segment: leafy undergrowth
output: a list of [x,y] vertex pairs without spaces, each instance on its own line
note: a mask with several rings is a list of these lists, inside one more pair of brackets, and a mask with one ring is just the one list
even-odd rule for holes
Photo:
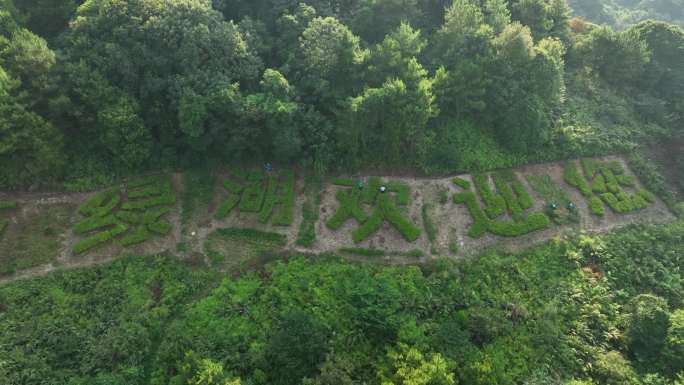
[[[212,378],[228,383],[297,385],[306,377],[314,384],[328,384],[332,375],[342,383],[374,383],[390,369],[400,367],[432,368],[423,374],[440,384],[484,384],[564,383],[573,378],[589,383],[652,384],[674,383],[678,368],[684,368],[680,341],[684,280],[681,274],[684,224],[680,222],[667,225],[632,226],[611,234],[550,242],[517,254],[488,253],[465,261],[442,260],[420,267],[355,264],[321,256],[314,258],[297,257],[268,265],[262,274],[247,274],[237,278],[219,276],[215,269],[187,265],[170,256],[124,258],[105,266],[53,274],[0,287],[0,377],[8,384],[68,383],[73,384],[187,384],[189,378],[202,378],[211,368]],[[222,235],[261,245],[278,241],[274,236],[228,229]]]
[[0,275],[9,274],[14,272],[54,261],[57,257],[62,244],[61,238],[70,225],[70,217],[75,209],[75,205],[65,204],[43,206],[40,211],[27,213],[26,217],[20,216],[18,222],[6,228],[4,235],[0,234]]

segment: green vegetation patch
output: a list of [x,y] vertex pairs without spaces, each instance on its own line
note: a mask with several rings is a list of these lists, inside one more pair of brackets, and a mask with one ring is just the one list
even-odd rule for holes
[[580,191],[586,198],[592,195],[591,189],[583,175],[580,173],[577,167],[576,162],[571,160],[566,163],[564,171],[564,179],[567,184],[580,190]]
[[489,177],[485,174],[477,174],[473,176],[473,180],[476,190],[486,206],[484,210],[487,215],[490,219],[494,219],[504,214],[507,208],[505,199],[496,193],[490,188]]
[[452,183],[457,186],[465,190],[469,190],[471,185],[470,181],[458,177],[454,177],[452,180]]
[[193,169],[186,171],[183,175],[183,189],[181,222],[184,226],[194,219],[208,215],[207,211],[211,204],[215,190],[216,180],[215,176],[204,167],[199,169]]
[[437,230],[430,216],[430,213],[433,207],[429,204],[424,204],[422,208],[422,213],[423,225],[426,232],[428,238],[431,243],[435,242],[437,235]]
[[604,205],[602,201],[599,197],[593,196],[590,199],[589,204],[590,212],[594,215],[602,217],[605,213],[605,209]]
[[311,247],[315,241],[316,237],[316,224],[319,218],[319,209],[321,201],[320,188],[321,190],[321,184],[316,181],[307,181],[305,190],[306,198],[302,207],[302,222],[301,222],[296,243],[301,246],[307,247]]
[[16,200],[0,199],[0,210],[14,209],[18,207],[18,204]]
[[[97,194],[79,208],[79,212],[85,217],[74,226],[74,233],[83,237],[75,243],[72,251],[76,254],[82,254],[119,238],[122,246],[126,247],[142,243],[150,239],[155,235],[164,236],[169,235],[173,226],[162,218],[171,212],[170,206],[176,202],[176,198],[172,185],[170,177],[160,176],[150,176],[129,181],[124,200],[120,191],[116,189],[110,190]],[[183,206],[188,208],[186,199]]]
[[286,245],[287,240],[285,236],[281,234],[250,229],[232,228],[223,228],[213,232],[208,236],[204,246],[206,254],[215,266],[222,265],[232,268],[238,268],[250,261],[265,257],[269,254],[276,252]]

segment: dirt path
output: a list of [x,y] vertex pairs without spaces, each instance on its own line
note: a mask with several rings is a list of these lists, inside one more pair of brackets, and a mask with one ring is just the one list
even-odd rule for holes
[[[353,220],[349,220],[337,231],[330,230],[325,224],[339,206],[334,193],[340,186],[325,185],[321,193],[320,218],[316,225],[316,241],[311,248],[303,248],[295,245],[302,218],[302,205],[305,199],[303,180],[297,178],[294,223],[288,227],[259,223],[256,215],[236,212],[221,220],[214,219],[211,206],[205,213],[185,224],[181,221],[183,188],[182,174],[172,174],[172,180],[178,199],[167,219],[173,226],[172,234],[164,238],[155,238],[138,246],[125,249],[114,243],[81,256],[74,255],[71,250],[76,240],[72,228],[79,218],[75,209],[70,221],[70,225],[60,240],[61,248],[52,262],[21,271],[9,276],[0,276],[0,284],[25,278],[43,275],[57,270],[83,268],[107,263],[124,254],[142,255],[167,252],[172,252],[186,258],[205,255],[204,244],[208,236],[217,229],[229,227],[249,228],[283,234],[287,239],[287,250],[303,253],[337,252],[345,246],[386,250],[388,256],[383,259],[389,263],[400,264],[423,262],[441,255],[460,259],[494,246],[509,251],[515,251],[543,241],[579,230],[591,233],[603,232],[633,223],[660,223],[675,220],[674,216],[660,200],[643,210],[618,216],[606,208],[606,215],[602,218],[590,215],[587,200],[575,189],[563,181],[563,162],[524,166],[514,170],[535,201],[535,206],[526,212],[543,211],[544,201],[528,186],[525,176],[548,174],[577,206],[580,213],[580,224],[557,226],[515,238],[504,238],[487,233],[477,240],[466,235],[473,219],[464,205],[452,203],[453,194],[461,190],[451,182],[452,177],[440,178],[384,177],[388,181],[401,181],[411,186],[411,201],[404,214],[423,231],[416,242],[407,242],[388,223],[384,223],[378,232],[359,244],[354,244],[350,234],[359,225]],[[94,194],[28,194],[11,196],[18,201],[22,210],[49,209],[51,205],[69,203],[77,207]],[[424,204],[430,204],[429,216],[437,231],[435,241],[431,243],[424,229],[422,210]],[[423,256],[419,258],[399,255],[411,250],[420,250]],[[622,158],[605,157],[600,160],[617,160],[622,163],[628,175],[633,175]],[[213,202],[220,202],[224,193],[218,187]],[[361,261],[369,259],[347,254],[350,260]],[[440,197],[446,192],[448,203],[440,204]],[[178,244],[185,244],[185,251],[178,252]],[[463,179],[472,180],[471,175],[459,175]]]

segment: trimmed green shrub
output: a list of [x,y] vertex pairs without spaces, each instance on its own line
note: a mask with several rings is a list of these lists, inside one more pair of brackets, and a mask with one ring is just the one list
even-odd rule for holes
[[546,175],[528,175],[526,178],[531,188],[545,200],[547,204],[553,202],[565,206],[570,202],[565,191],[558,186],[558,185],[549,175],[545,174]]
[[127,194],[129,199],[137,199],[160,195],[166,192],[172,191],[172,186],[170,180],[160,181],[157,183],[143,187],[144,188],[133,190],[129,190]]
[[365,204],[372,204],[375,202],[376,198],[379,194],[379,190],[381,186],[381,181],[379,177],[371,177],[367,179],[367,184],[362,191],[362,197],[361,201]]
[[577,170],[576,162],[571,160],[566,163],[564,171],[564,179],[567,184],[580,190],[583,195],[587,197],[590,197],[592,193],[584,177],[580,174],[578,168]]
[[388,191],[396,193],[396,201],[398,205],[405,206],[409,204],[410,200],[410,193],[411,191],[409,186],[405,183],[397,181],[394,181],[387,184]]
[[423,253],[420,249],[415,249],[400,253],[401,256],[417,258],[421,258],[424,254]]
[[121,221],[132,224],[140,224],[144,221],[142,215],[134,212],[130,211],[121,210],[115,214],[115,217]]
[[550,225],[550,220],[544,213],[531,213],[523,222],[505,221],[489,221],[489,231],[496,235],[507,237],[515,237],[527,234],[539,230],[548,228]]
[[149,208],[158,206],[171,205],[175,204],[176,200],[176,196],[171,192],[166,192],[159,196],[149,199],[145,200],[131,201],[126,202],[120,207],[124,210],[145,210]]
[[430,204],[424,204],[422,208],[422,215],[423,223],[428,239],[432,244],[436,239],[437,234],[437,230],[434,225],[430,218],[429,213],[431,206]]
[[615,213],[626,213],[648,207],[649,204],[643,196],[636,194],[629,196],[626,194],[621,192],[616,195],[611,193],[607,193],[601,194],[601,198]]
[[13,200],[8,200],[0,199],[0,210],[10,209],[14,209],[17,208],[17,201]]
[[521,208],[524,210],[531,208],[534,204],[534,202],[527,190],[522,183],[518,180],[514,180],[511,185],[517,197]]
[[585,177],[590,180],[594,178],[596,176],[595,174],[599,171],[599,167],[598,162],[594,160],[589,158],[586,158],[581,160],[582,169],[583,169]]
[[599,197],[593,196],[590,199],[589,204],[590,212],[594,215],[602,217],[605,213],[605,208],[603,203]]
[[251,229],[235,228],[225,228],[216,230],[216,233],[223,237],[238,238],[243,238],[257,242],[265,242],[274,243],[281,246],[286,245],[287,241],[286,236],[278,233],[266,232]]
[[656,199],[655,195],[649,191],[642,189],[636,190],[636,194],[640,196],[648,202],[651,203],[655,203]]
[[243,191],[244,187],[241,185],[231,180],[226,180],[222,183],[225,188],[225,189],[234,194],[239,194]]
[[122,234],[128,231],[129,227],[128,225],[121,223],[117,223],[112,229],[108,230],[112,238]]
[[442,205],[444,205],[448,203],[449,199],[449,191],[447,190],[441,190],[439,193],[439,203]]
[[109,215],[105,217],[98,217],[96,216],[87,218],[82,221],[78,223],[74,226],[74,232],[77,234],[82,234],[117,224],[118,222],[114,215]]
[[353,179],[349,178],[335,178],[332,180],[332,184],[339,186],[350,187],[355,187],[356,183]]
[[244,191],[241,199],[239,205],[240,211],[251,212],[259,212],[261,209],[264,201],[266,190],[264,184],[260,181],[257,183],[252,183],[247,186]]
[[226,218],[231,211],[237,206],[240,201],[240,195],[236,194],[230,193],[227,198],[227,199],[222,202],[218,207],[214,215],[215,218],[220,220]]
[[81,254],[105,243],[111,240],[112,236],[110,232],[106,231],[95,234],[90,237],[84,239],[76,243],[73,248],[73,252],[76,254]]
[[142,218],[142,223],[145,224],[150,224],[156,222],[161,216],[165,215],[171,211],[170,208],[166,207],[160,207],[162,208],[152,209],[147,211],[143,213]]
[[616,178],[619,185],[629,187],[634,187],[636,184],[636,179],[634,176],[624,175],[617,175]]
[[596,193],[604,193],[608,191],[606,186],[605,179],[603,175],[600,174],[596,176],[592,182],[592,191]]
[[620,162],[616,160],[606,162],[605,167],[606,167],[615,175],[622,175],[624,172],[624,168]]
[[458,177],[454,177],[452,180],[452,183],[457,186],[465,190],[469,190],[471,185],[469,181]]
[[302,213],[303,219],[300,225],[297,242],[296,240],[297,245],[308,247],[312,246],[316,238],[316,223],[319,218],[319,208],[321,200],[320,191],[321,187],[320,183],[313,181],[307,181],[307,198],[304,202],[302,208]]
[[367,221],[368,217],[359,205],[360,193],[359,189],[350,189],[346,190],[339,190],[336,194],[336,199],[340,202],[340,206],[333,216],[325,223],[330,229],[335,230],[339,229],[348,219],[354,218],[361,224]]
[[389,195],[385,194],[380,194],[377,201],[378,205],[374,210],[370,218],[358,228],[352,232],[352,238],[355,243],[361,242],[377,231],[385,220],[390,223],[393,227],[399,231],[403,238],[410,242],[415,241],[420,235],[421,231],[404,217],[397,206],[392,203]]
[[172,229],[172,225],[169,222],[161,220],[163,221],[159,221],[152,223],[148,224],[147,227],[149,230],[160,235],[165,235],[169,234]]
[[340,252],[369,257],[381,257],[387,254],[385,251],[379,249],[365,248],[358,248],[346,247],[340,249],[339,248]]
[[607,190],[612,193],[617,194],[620,190],[617,180],[614,174],[609,167],[602,167],[601,172],[602,170],[602,173],[605,178],[605,182]]
[[121,239],[120,243],[125,247],[145,242],[151,238],[152,234],[148,230],[146,226],[139,226],[133,233],[126,236]]
[[119,191],[115,190],[109,190],[97,194],[89,200],[79,207],[79,213],[87,217],[94,216],[98,216],[102,217],[107,215],[116,208],[120,201]]
[[479,238],[488,230],[489,220],[478,204],[476,196],[473,192],[467,191],[469,192],[458,193],[454,195],[454,202],[457,204],[466,204],[469,211],[474,222],[468,229],[468,235],[473,238]]
[[503,214],[506,210],[506,202],[503,197],[494,193],[490,188],[488,175],[482,174],[478,174],[473,176],[473,180],[476,189],[483,201],[486,207],[484,210],[489,218],[492,219],[496,218]]
[[369,218],[359,227],[352,232],[352,238],[355,243],[358,243],[364,240],[373,234],[379,229],[382,224],[384,219],[380,208],[376,208]]
[[523,210],[520,206],[516,196],[511,188],[508,183],[508,178],[501,174],[498,173],[494,175],[494,182],[498,192],[502,195],[506,203],[507,208],[509,213],[516,222],[522,219]]
[[672,208],[676,202],[676,194],[668,185],[665,178],[662,174],[659,166],[636,152],[628,158],[629,164],[632,170],[643,184],[645,188],[654,193],[664,201],[668,206]]
[[279,207],[272,221],[273,225],[280,226],[288,226],[292,224],[294,220],[295,190],[295,174],[291,171],[286,171],[284,178],[280,183]]
[[278,199],[276,193],[278,186],[278,180],[274,177],[270,176],[266,179],[267,187],[266,194],[264,202],[261,209],[259,213],[259,222],[264,224],[268,222],[270,218]]

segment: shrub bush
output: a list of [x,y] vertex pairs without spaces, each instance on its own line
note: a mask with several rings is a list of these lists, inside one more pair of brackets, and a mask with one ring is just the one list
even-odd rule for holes
[[223,183],[224,188],[231,193],[236,194],[240,194],[243,190],[243,186],[231,180],[225,180]]
[[655,195],[649,191],[642,189],[636,190],[636,194],[640,196],[648,202],[651,203],[655,203],[656,199]]
[[116,208],[120,201],[119,191],[115,190],[109,190],[97,194],[89,200],[79,207],[79,213],[87,217],[94,216],[98,216],[102,217],[107,215]]
[[437,234],[437,230],[434,225],[430,218],[429,212],[432,206],[428,204],[424,204],[422,208],[422,215],[423,223],[428,239],[432,244],[436,239]]
[[483,174],[478,174],[473,176],[473,180],[476,190],[486,205],[485,212],[490,219],[494,219],[503,214],[506,210],[506,202],[504,198],[494,193],[490,188],[488,175]]
[[601,194],[601,200],[602,198],[615,213],[626,213],[648,207],[648,203],[646,199],[640,195],[636,194],[629,196],[621,191],[620,193],[616,195],[611,193],[607,193]]
[[585,158],[581,160],[581,162],[582,168],[584,172],[585,177],[590,180],[594,178],[596,176],[595,174],[599,171],[599,167],[597,162],[594,160],[589,158]]
[[216,233],[223,237],[236,238],[242,238],[257,242],[267,242],[282,246],[286,245],[287,241],[286,236],[278,233],[266,232],[251,229],[235,228],[224,228],[216,230]]
[[522,219],[523,211],[518,201],[517,197],[509,185],[508,178],[498,173],[494,175],[494,182],[497,190],[503,197],[506,203],[507,208],[509,213],[516,222]]
[[74,226],[74,232],[77,234],[84,234],[95,230],[100,229],[117,224],[118,222],[114,215],[109,215],[105,217],[100,217],[96,216],[87,218],[82,221],[78,223]]
[[488,230],[489,220],[478,204],[476,196],[473,192],[467,191],[469,192],[458,193],[454,195],[454,202],[457,204],[465,204],[467,207],[474,222],[468,229],[468,235],[473,238],[479,238]]
[[335,178],[332,180],[332,184],[339,186],[350,187],[356,187],[356,183],[353,179],[349,178]]
[[624,175],[617,175],[616,178],[619,185],[629,187],[634,187],[636,184],[636,179],[634,176]]
[[287,171],[285,174],[284,179],[280,184],[280,194],[278,202],[279,203],[279,207],[273,219],[273,224],[277,226],[288,226],[292,224],[294,220],[295,190],[295,174],[291,171]]
[[158,183],[162,181],[164,177],[157,175],[153,175],[151,176],[141,177],[128,181],[127,185],[128,189],[134,189],[149,185]]
[[354,218],[361,224],[367,221],[368,217],[359,205],[360,193],[359,189],[350,189],[346,190],[340,190],[336,193],[336,197],[340,205],[340,206],[333,216],[325,223],[330,229],[335,230],[339,229],[349,218]]
[[602,173],[605,178],[605,182],[607,190],[612,193],[617,194],[620,190],[617,180],[614,174],[611,169],[606,166],[607,167],[602,167]]
[[600,174],[596,176],[592,182],[592,191],[595,193],[603,193],[607,192],[607,189],[604,176]]
[[258,219],[260,223],[264,224],[268,223],[274,208],[278,200],[276,193],[278,186],[278,181],[275,177],[269,176],[266,180],[267,188],[264,202],[260,211]]
[[376,208],[368,219],[360,226],[352,232],[352,238],[355,243],[358,243],[364,240],[376,232],[380,227],[384,219],[381,210],[378,208]]
[[590,199],[589,204],[590,212],[594,215],[602,217],[605,213],[605,208],[600,198],[593,195]]
[[668,206],[672,207],[676,201],[676,195],[673,190],[669,188],[664,177],[660,172],[658,166],[653,163],[636,152],[628,158],[629,163],[632,170],[647,189],[661,198]]
[[176,196],[171,192],[166,192],[161,195],[150,199],[124,202],[121,207],[124,210],[145,210],[152,207],[160,206],[171,205],[175,204],[176,200]]
[[220,220],[226,218],[231,211],[237,206],[240,201],[240,195],[232,193],[229,193],[228,197],[219,205],[214,215],[215,218]]
[[407,241],[412,242],[418,239],[421,233],[420,229],[414,225],[404,216],[396,205],[392,204],[388,195],[384,194],[378,199],[379,206],[385,219],[396,228]]
[[396,201],[398,205],[405,206],[409,204],[410,200],[410,193],[411,191],[409,186],[405,183],[397,181],[394,181],[387,184],[388,191],[396,194]]
[[423,252],[419,249],[414,249],[406,252],[399,254],[406,257],[419,258],[423,256]]
[[15,209],[17,206],[17,202],[14,200],[10,200],[0,199],[0,210],[9,209]]
[[152,235],[148,230],[146,226],[138,226],[134,232],[122,238],[120,242],[125,247],[145,242],[150,239]]
[[250,184],[246,187],[240,200],[239,207],[241,211],[250,212],[259,212],[261,209],[264,201],[266,190],[264,184],[260,182],[254,182]]
[[452,180],[452,183],[457,186],[465,190],[469,190],[471,186],[470,182],[469,181],[458,177],[454,177]]
[[566,163],[564,171],[564,179],[567,184],[580,190],[580,191],[585,197],[590,197],[592,193],[584,177],[580,174],[575,162],[571,160]]
[[310,192],[308,198],[304,203],[302,207],[302,213],[303,219],[300,225],[299,234],[296,243],[301,246],[309,247],[312,246],[316,238],[316,234],[315,225],[319,218],[320,195],[318,192],[320,188],[315,182],[314,186],[308,187],[316,192]]
[[362,191],[362,203],[367,204],[371,204],[375,203],[376,197],[378,196],[381,185],[381,181],[379,177],[371,177],[367,179],[367,184]]
[[163,221],[159,221],[148,224],[147,227],[149,230],[160,235],[165,235],[169,234],[172,229],[172,226],[169,222],[161,220]]
[[135,224],[140,224],[143,222],[143,218],[141,214],[138,214],[134,212],[130,211],[120,210],[122,211],[118,211],[115,215],[117,219],[126,223]]
[[616,160],[606,162],[605,166],[615,175],[622,175],[624,172],[624,168],[620,162]]
[[76,254],[81,254],[105,243],[111,240],[112,236],[110,232],[106,231],[95,234],[90,237],[84,239],[76,243],[73,248],[73,252]]
[[161,181],[153,185],[149,185],[144,187],[140,189],[133,190],[129,190],[127,195],[129,199],[137,199],[160,195],[164,193],[172,190],[171,182],[167,180],[168,181]]
[[516,194],[520,207],[524,210],[531,208],[533,206],[534,202],[528,191],[520,181],[516,179],[511,183],[512,187]]

